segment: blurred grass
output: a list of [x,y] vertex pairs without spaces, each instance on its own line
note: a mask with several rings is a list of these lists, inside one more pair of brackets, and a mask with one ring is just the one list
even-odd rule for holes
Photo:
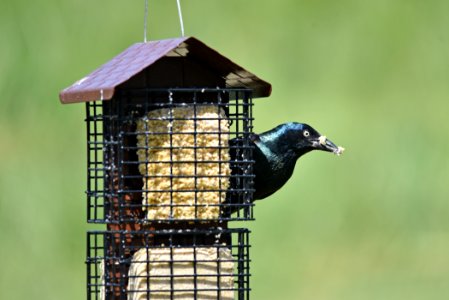
[[[296,120],[309,123],[348,150],[340,159],[324,153],[313,153],[301,159],[293,178],[278,194],[256,205],[256,222],[245,224],[252,229],[252,299],[271,299],[446,299],[449,294],[449,211],[447,179],[449,174],[448,103],[449,53],[449,2],[443,0],[351,1],[307,0],[247,1],[190,0],[183,3],[186,31],[273,84],[273,96],[255,102],[255,131],[263,131],[283,122]],[[85,134],[83,105],[61,106],[58,101],[58,92],[135,42],[142,40],[143,1],[44,1],[4,0],[0,2],[0,141],[0,228],[2,267],[0,273],[0,299],[85,299],[85,197]],[[175,1],[150,1],[150,39],[179,36]]]

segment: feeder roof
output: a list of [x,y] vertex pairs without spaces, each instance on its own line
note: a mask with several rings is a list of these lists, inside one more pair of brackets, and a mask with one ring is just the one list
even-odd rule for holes
[[164,57],[190,57],[208,66],[221,77],[225,80],[227,87],[249,88],[253,90],[253,97],[266,97],[270,95],[271,91],[271,85],[248,71],[244,69],[206,45],[194,37],[184,37],[178,38],[147,42],[148,43],[136,43],[91,73],[60,92],[60,99],[62,103],[73,103],[100,100],[110,100],[114,95],[116,87],[126,82],[134,76]]

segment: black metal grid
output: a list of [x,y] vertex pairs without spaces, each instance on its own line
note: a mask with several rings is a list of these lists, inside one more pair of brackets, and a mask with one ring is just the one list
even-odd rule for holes
[[[146,224],[156,221],[160,222],[185,221],[191,222],[246,220],[253,219],[252,207],[253,181],[252,144],[249,139],[252,132],[252,106],[251,89],[228,89],[224,88],[210,89],[178,88],[176,89],[150,89],[118,90],[113,100],[100,102],[88,102],[86,106],[87,117],[88,155],[88,183],[87,187],[88,205],[88,221],[92,223],[104,223],[111,224],[134,223]],[[155,132],[150,127],[138,132],[136,124],[150,113],[159,109],[167,109],[168,115],[154,119],[172,122],[193,121],[194,127],[193,132],[177,132],[170,127],[168,132]],[[153,148],[137,145],[138,135],[143,135],[147,139],[157,135],[162,135],[170,141],[168,146],[160,147],[169,151],[170,155],[166,161],[158,162],[148,156],[143,160],[139,160],[137,153],[141,148],[145,151]],[[202,121],[196,111],[206,106],[215,107],[217,111],[215,119],[219,127],[217,131],[207,132],[196,132]],[[206,175],[197,173],[197,163],[207,163],[219,169],[229,163],[231,173]],[[140,174],[139,165],[149,165],[165,162],[170,169],[169,174]],[[197,153],[208,148],[219,153],[229,153],[229,158],[209,161],[197,159]],[[144,195],[155,195],[159,193],[170,193],[169,202],[159,203],[142,202]],[[204,190],[198,190],[197,182],[208,176],[219,180],[219,186]],[[174,166],[181,163],[193,164],[195,169],[193,174],[185,175],[178,175],[173,172]],[[196,143],[200,136],[209,134],[219,138],[218,146],[203,146]],[[185,161],[172,159],[178,149],[191,149],[194,154],[193,160]],[[194,136],[193,144],[179,146],[171,143],[175,136],[190,134]],[[166,207],[169,212],[166,218],[151,219],[144,211]],[[144,186],[143,179],[152,180],[165,180],[168,185],[167,189],[156,189]],[[182,177],[195,181],[192,188],[177,190],[172,183]],[[173,194],[191,193],[192,203],[174,203]],[[188,118],[176,117],[173,112],[186,106],[193,109],[194,115]],[[180,219],[173,212],[184,208],[194,207],[194,214],[186,218]],[[218,195],[217,203],[204,204],[200,198],[203,192]],[[203,218],[197,211],[218,207],[219,214],[214,217]],[[226,121],[230,131],[223,135],[221,121]],[[229,137],[228,144],[221,142]],[[227,181],[229,186],[223,186]]]
[[[88,299],[104,299],[108,300],[119,299],[133,299],[138,296],[147,299],[231,299],[244,300],[249,299],[250,288],[249,283],[250,276],[249,263],[249,229],[233,229],[211,228],[211,229],[176,230],[114,231],[96,231],[88,232],[87,239],[87,279]],[[145,254],[137,259],[133,257],[137,251]],[[192,253],[187,258],[177,254],[185,252]],[[213,255],[207,256],[200,254],[206,250]],[[135,274],[130,268],[139,269],[141,273]],[[157,255],[165,252],[165,256]],[[134,285],[137,281],[141,285]]]

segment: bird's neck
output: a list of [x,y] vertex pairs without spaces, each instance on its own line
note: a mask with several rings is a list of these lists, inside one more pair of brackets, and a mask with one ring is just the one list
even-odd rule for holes
[[302,154],[299,154],[290,146],[278,136],[274,135],[267,136],[260,136],[260,142],[256,144],[260,150],[264,153],[264,155],[268,160],[272,167],[273,171],[279,170],[283,172],[290,173],[292,172],[294,167],[297,160]]
[[285,158],[288,161],[295,162],[298,158],[312,150],[307,148],[297,149],[293,147],[291,141],[285,140],[285,136],[276,132],[268,132],[260,136],[260,140],[263,148],[267,148],[262,151],[266,154],[269,154],[266,152],[270,152],[275,155],[278,155]]

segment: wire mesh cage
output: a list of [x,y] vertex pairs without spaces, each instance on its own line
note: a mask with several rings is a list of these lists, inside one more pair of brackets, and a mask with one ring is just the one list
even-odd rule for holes
[[212,89],[135,89],[121,90],[116,98],[106,102],[90,102],[86,103],[88,147],[88,221],[96,223],[122,223],[131,222],[141,224],[157,221],[163,222],[182,221],[194,222],[213,221],[248,220],[253,218],[252,209],[253,177],[252,144],[249,139],[252,132],[252,105],[251,90],[222,88]]
[[249,299],[249,230],[242,228],[229,229],[228,222],[253,220],[253,165],[253,98],[268,97],[271,92],[271,85],[193,37],[178,38],[134,44],[83,78],[61,91],[60,98],[63,103],[86,103],[87,145],[87,218],[89,223],[106,224],[102,230],[87,232],[87,299],[115,300],[168,299],[240,299]]
[[87,240],[88,248],[87,258],[88,276],[87,280],[88,294],[88,299],[126,299],[130,300],[145,299],[240,299],[249,299],[250,288],[249,283],[250,276],[249,265],[249,231],[244,229],[207,228],[209,229],[138,231],[96,231],[88,232]]

